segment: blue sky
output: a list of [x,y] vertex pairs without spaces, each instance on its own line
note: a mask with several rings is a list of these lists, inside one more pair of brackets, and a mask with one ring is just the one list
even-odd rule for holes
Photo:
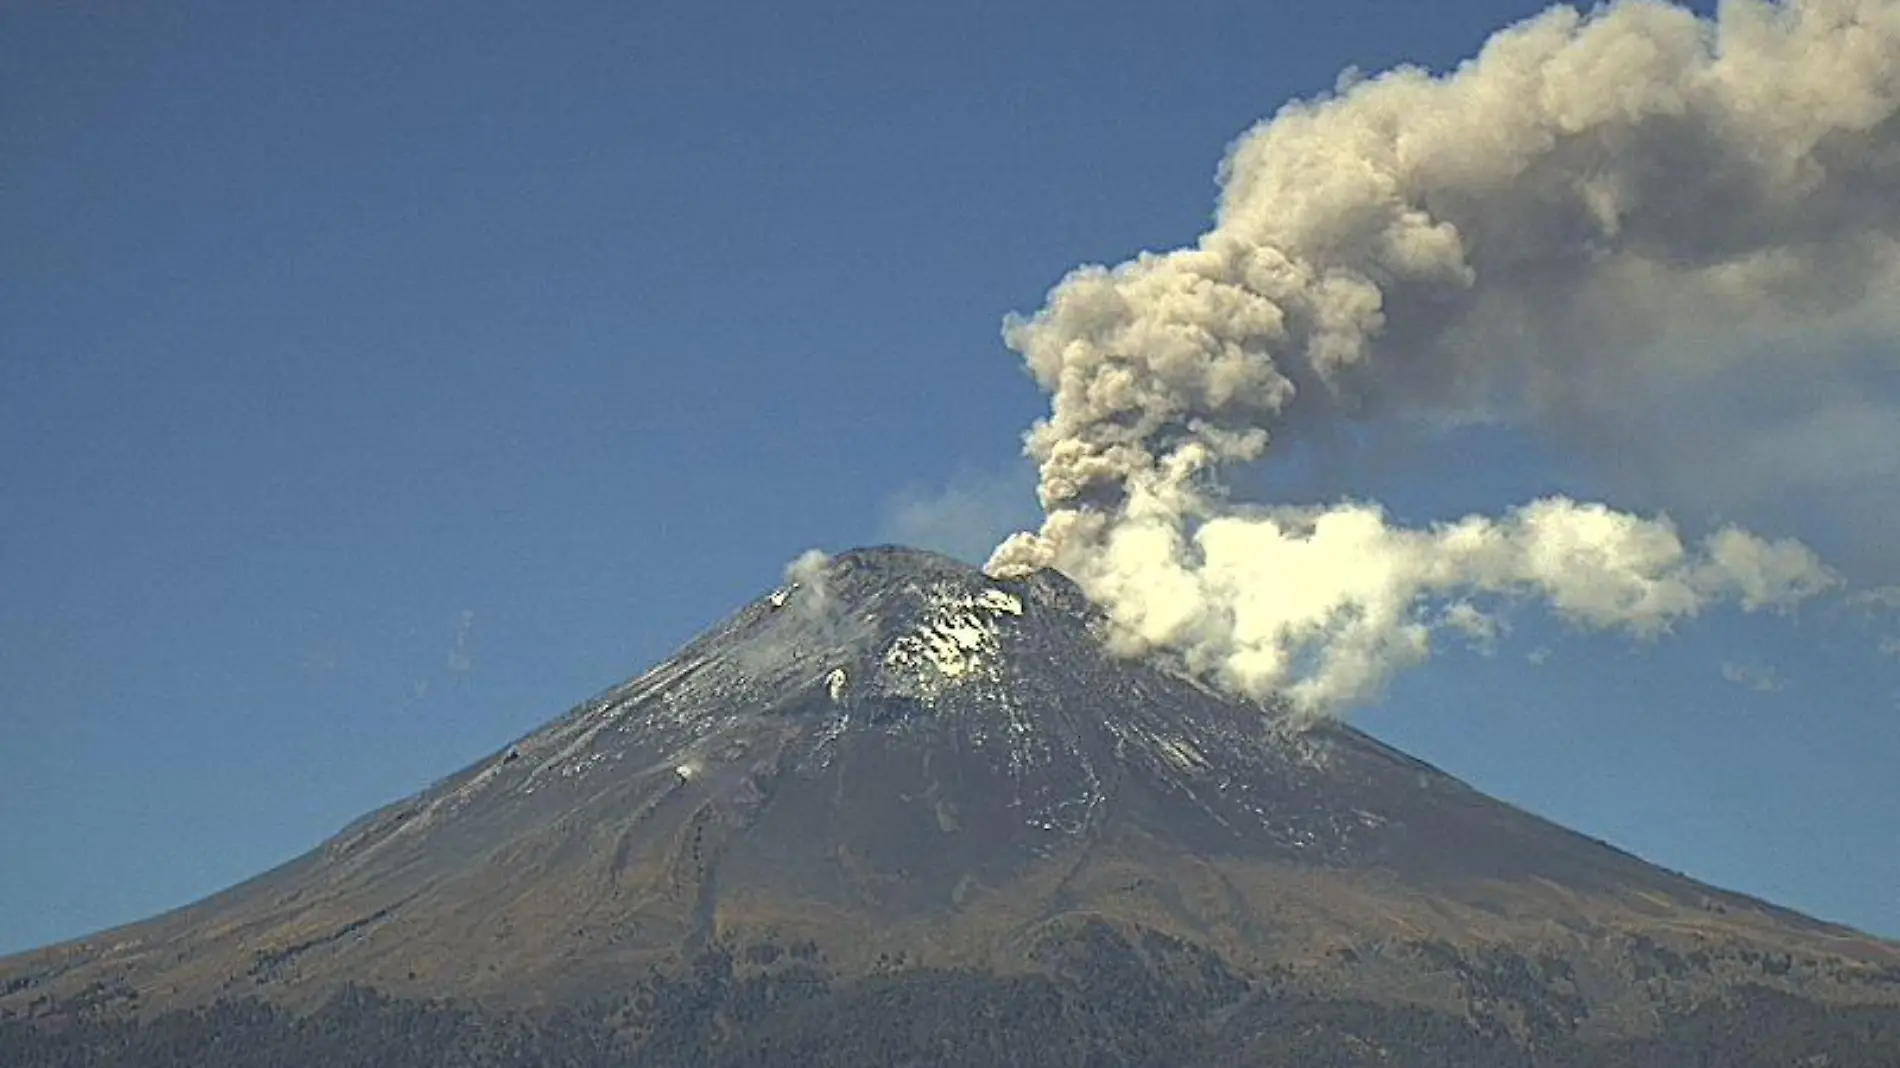
[[[1536,5],[1504,2],[1094,3],[543,5],[11,5],[0,18],[0,666],[0,952],[73,936],[184,903],[303,851],[363,811],[426,785],[655,660],[774,581],[796,553],[901,538],[966,551],[1035,516],[1017,445],[1045,403],[997,333],[1006,311],[1032,311],[1068,268],[1190,242],[1209,222],[1223,147],[1287,99],[1326,90],[1344,66],[1448,65]],[[1654,644],[1578,633],[1527,611],[1490,655],[1450,648],[1354,721],[1491,791],[1679,871],[1900,937],[1900,662],[1877,647],[1900,622],[1835,599],[1787,620],[1718,614]],[[1448,434],[1342,476],[1314,473],[1315,492],[1374,496],[1408,519],[1515,503],[1554,489],[1807,539],[1861,589],[1900,582],[1890,529],[1853,518],[1898,515],[1891,486],[1849,486],[1826,509],[1786,496],[1737,504],[1646,481],[1560,438],[1494,428]]]

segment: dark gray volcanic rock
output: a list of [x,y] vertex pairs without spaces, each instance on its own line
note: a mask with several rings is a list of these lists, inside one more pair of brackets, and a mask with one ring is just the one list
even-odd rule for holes
[[1107,655],[1092,611],[1072,585],[1052,572],[1004,582],[934,554],[886,548],[842,554],[813,582],[774,590],[655,668],[418,795],[370,815],[295,862],[177,913],[0,962],[0,1012],[73,999],[157,1009],[254,994],[291,1007],[318,1006],[349,982],[410,996],[456,995],[516,1007],[575,1003],[715,951],[767,963],[790,951],[844,979],[926,968],[1026,975],[1061,972],[1079,937],[1190,947],[1204,965],[1254,987],[1425,1008],[1509,1030],[1640,1036],[1664,1017],[1748,984],[1836,1004],[1900,1002],[1900,953],[1889,944],[1699,884],[1491,799],[1345,725],[1294,725],[1277,711],[1215,693],[1162,666]]

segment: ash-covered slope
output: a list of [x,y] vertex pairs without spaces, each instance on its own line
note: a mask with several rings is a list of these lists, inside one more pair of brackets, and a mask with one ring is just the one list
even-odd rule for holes
[[845,553],[804,582],[770,592],[662,664],[432,788],[363,819],[300,860],[194,906],[87,940],[0,961],[0,1012],[56,1003],[169,1007],[253,994],[293,1007],[317,1006],[349,982],[408,996],[452,995],[512,1006],[575,1004],[714,952],[762,967],[795,957],[840,980],[924,968],[1018,975],[1060,971],[1077,944],[1173,945],[1238,983],[1495,1019],[1500,1026],[1638,1035],[1663,1015],[1748,982],[1830,1002],[1900,1002],[1900,955],[1891,945],[1698,884],[1484,796],[1438,771],[1336,723],[1298,729],[1271,710],[1214,693],[1160,666],[1108,656],[1081,595],[1053,572],[1002,582],[932,553],[886,548]]

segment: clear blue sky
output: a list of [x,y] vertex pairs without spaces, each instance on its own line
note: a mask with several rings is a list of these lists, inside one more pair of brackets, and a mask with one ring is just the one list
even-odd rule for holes
[[[189,901],[303,851],[363,811],[420,788],[651,662],[774,581],[798,551],[908,538],[972,553],[1005,523],[1034,521],[1016,444],[1044,403],[997,335],[1005,311],[1030,311],[1070,266],[1189,242],[1209,221],[1223,146],[1289,97],[1325,90],[1344,66],[1447,65],[1535,5],[1498,0],[1163,4],[1092,0],[1026,4],[341,4],[8,5],[0,29],[0,952],[73,936]],[[1834,605],[1789,620],[1713,617],[1656,645],[1572,633],[1529,614],[1491,655],[1448,651],[1356,721],[1488,790],[1687,873],[1889,935],[1900,935],[1900,661],[1876,649],[1900,624]],[[1695,502],[1647,491],[1530,436],[1494,431],[1448,439],[1341,486],[1417,518],[1512,504],[1555,488],[1697,519]],[[1804,536],[1864,586],[1900,582],[1892,537],[1769,500],[1743,516],[1764,534]]]

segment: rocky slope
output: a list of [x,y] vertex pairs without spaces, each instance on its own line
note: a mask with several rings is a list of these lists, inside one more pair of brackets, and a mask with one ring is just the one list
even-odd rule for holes
[[1228,1030],[1204,1033],[1235,1064],[1254,1056],[1243,1021],[1271,1042],[1291,1004],[1417,1015],[1520,1050],[1655,1040],[1686,1019],[1769,996],[1822,1013],[1888,1013],[1900,1000],[1900,948],[1687,879],[1489,798],[1345,725],[1294,725],[1282,713],[1211,692],[1165,666],[1110,657],[1088,604],[1053,572],[1002,582],[932,553],[877,548],[842,555],[801,583],[772,591],[660,665],[421,794],[367,816],[301,859],[196,905],[96,937],[0,961],[0,1017],[144,1015],[257,996],[293,1014],[317,1010],[354,984],[405,1000],[455,996],[500,1012],[621,1004],[596,1023],[636,1045],[653,1030],[627,1014],[627,992],[697,989],[709,965],[729,983],[817,982],[828,997],[948,975],[983,983],[1070,983],[1133,968],[1121,992],[1152,984]]

